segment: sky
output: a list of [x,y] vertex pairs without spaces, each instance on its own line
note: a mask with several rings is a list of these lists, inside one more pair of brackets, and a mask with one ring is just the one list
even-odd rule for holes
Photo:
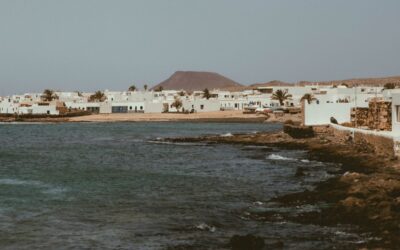
[[146,84],[152,86],[164,80],[177,70],[210,71],[217,72],[243,84],[248,84],[278,80],[293,82],[304,80],[315,81],[400,75],[400,0],[247,0],[34,0],[0,0],[0,95],[33,92],[41,92],[46,88],[68,91],[92,91],[101,89],[124,90],[133,84],[140,87]]

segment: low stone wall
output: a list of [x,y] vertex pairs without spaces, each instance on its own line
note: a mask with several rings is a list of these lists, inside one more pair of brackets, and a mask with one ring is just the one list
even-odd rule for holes
[[395,153],[394,148],[394,143],[393,139],[392,139],[385,137],[373,135],[358,133],[360,132],[356,132],[354,135],[354,140],[356,144],[368,146],[373,149],[376,154],[386,156],[390,158],[396,157]]
[[71,112],[64,114],[57,115],[43,114],[0,114],[0,117],[8,118],[23,119],[31,119],[50,118],[67,118],[81,116],[91,115],[92,113],[88,111],[79,111],[75,112]]
[[299,138],[297,139],[304,138],[310,138],[315,136],[313,128],[309,126],[299,126],[288,124],[284,124],[283,131],[289,135],[293,138]]
[[395,150],[395,145],[394,138],[389,135],[373,131],[364,131],[359,129],[349,128],[337,125],[331,125],[332,132],[337,140],[347,140],[347,141],[351,140],[360,147],[368,150],[378,155],[390,158],[394,158],[397,154],[397,150]]

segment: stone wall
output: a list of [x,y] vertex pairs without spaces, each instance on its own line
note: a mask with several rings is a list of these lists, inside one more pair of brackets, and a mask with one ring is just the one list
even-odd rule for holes
[[289,135],[293,138],[299,138],[297,139],[304,138],[310,138],[315,136],[314,131],[312,127],[306,126],[299,126],[288,124],[284,124],[283,131]]
[[378,100],[374,101],[371,101],[369,104],[368,123],[368,127],[371,129],[391,131],[392,127],[392,119],[391,121],[392,115],[392,111],[391,102],[390,102]]
[[351,113],[351,123],[353,127],[368,127],[368,120],[369,108],[361,108],[357,107],[359,108],[352,108]]
[[354,132],[354,138],[353,136],[353,132],[349,130],[344,130],[346,129],[341,130],[331,127],[329,128],[333,134],[335,139],[339,142],[351,141],[357,145],[357,147],[364,149],[370,152],[382,157],[393,158],[399,155],[395,151],[395,144],[393,138],[382,136],[371,134],[359,132],[358,131]]
[[392,127],[392,110],[391,103],[383,100],[378,99],[374,99],[369,102],[369,108],[352,108],[351,113],[351,123],[353,127],[357,127],[366,128],[373,130],[391,131]]

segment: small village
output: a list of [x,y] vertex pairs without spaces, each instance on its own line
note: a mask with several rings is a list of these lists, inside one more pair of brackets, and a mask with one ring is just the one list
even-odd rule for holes
[[154,90],[148,90],[146,85],[142,91],[133,86],[126,91],[97,91],[93,93],[55,91],[47,89],[40,93],[30,93],[0,97],[0,116],[26,116],[31,117],[40,116],[51,117],[80,115],[126,113],[134,115],[136,113],[183,113],[241,111],[246,114],[256,113],[261,115],[278,117],[284,114],[301,114],[301,124],[307,126],[314,126],[334,124],[382,134],[396,136],[400,135],[400,89],[396,89],[394,84],[387,84],[383,86],[363,86],[349,87],[345,84],[337,86],[333,85],[329,86],[316,84],[301,86],[279,86],[257,87],[241,91],[213,90],[204,89],[203,91],[165,90],[161,87]]

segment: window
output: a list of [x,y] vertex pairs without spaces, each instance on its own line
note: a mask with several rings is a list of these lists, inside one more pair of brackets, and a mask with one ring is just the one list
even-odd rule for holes
[[143,106],[140,106],[140,110],[143,110]]
[[204,109],[204,105],[200,105],[200,109],[203,110]]
[[398,122],[400,122],[400,105],[396,105],[396,117],[397,115],[396,120]]

